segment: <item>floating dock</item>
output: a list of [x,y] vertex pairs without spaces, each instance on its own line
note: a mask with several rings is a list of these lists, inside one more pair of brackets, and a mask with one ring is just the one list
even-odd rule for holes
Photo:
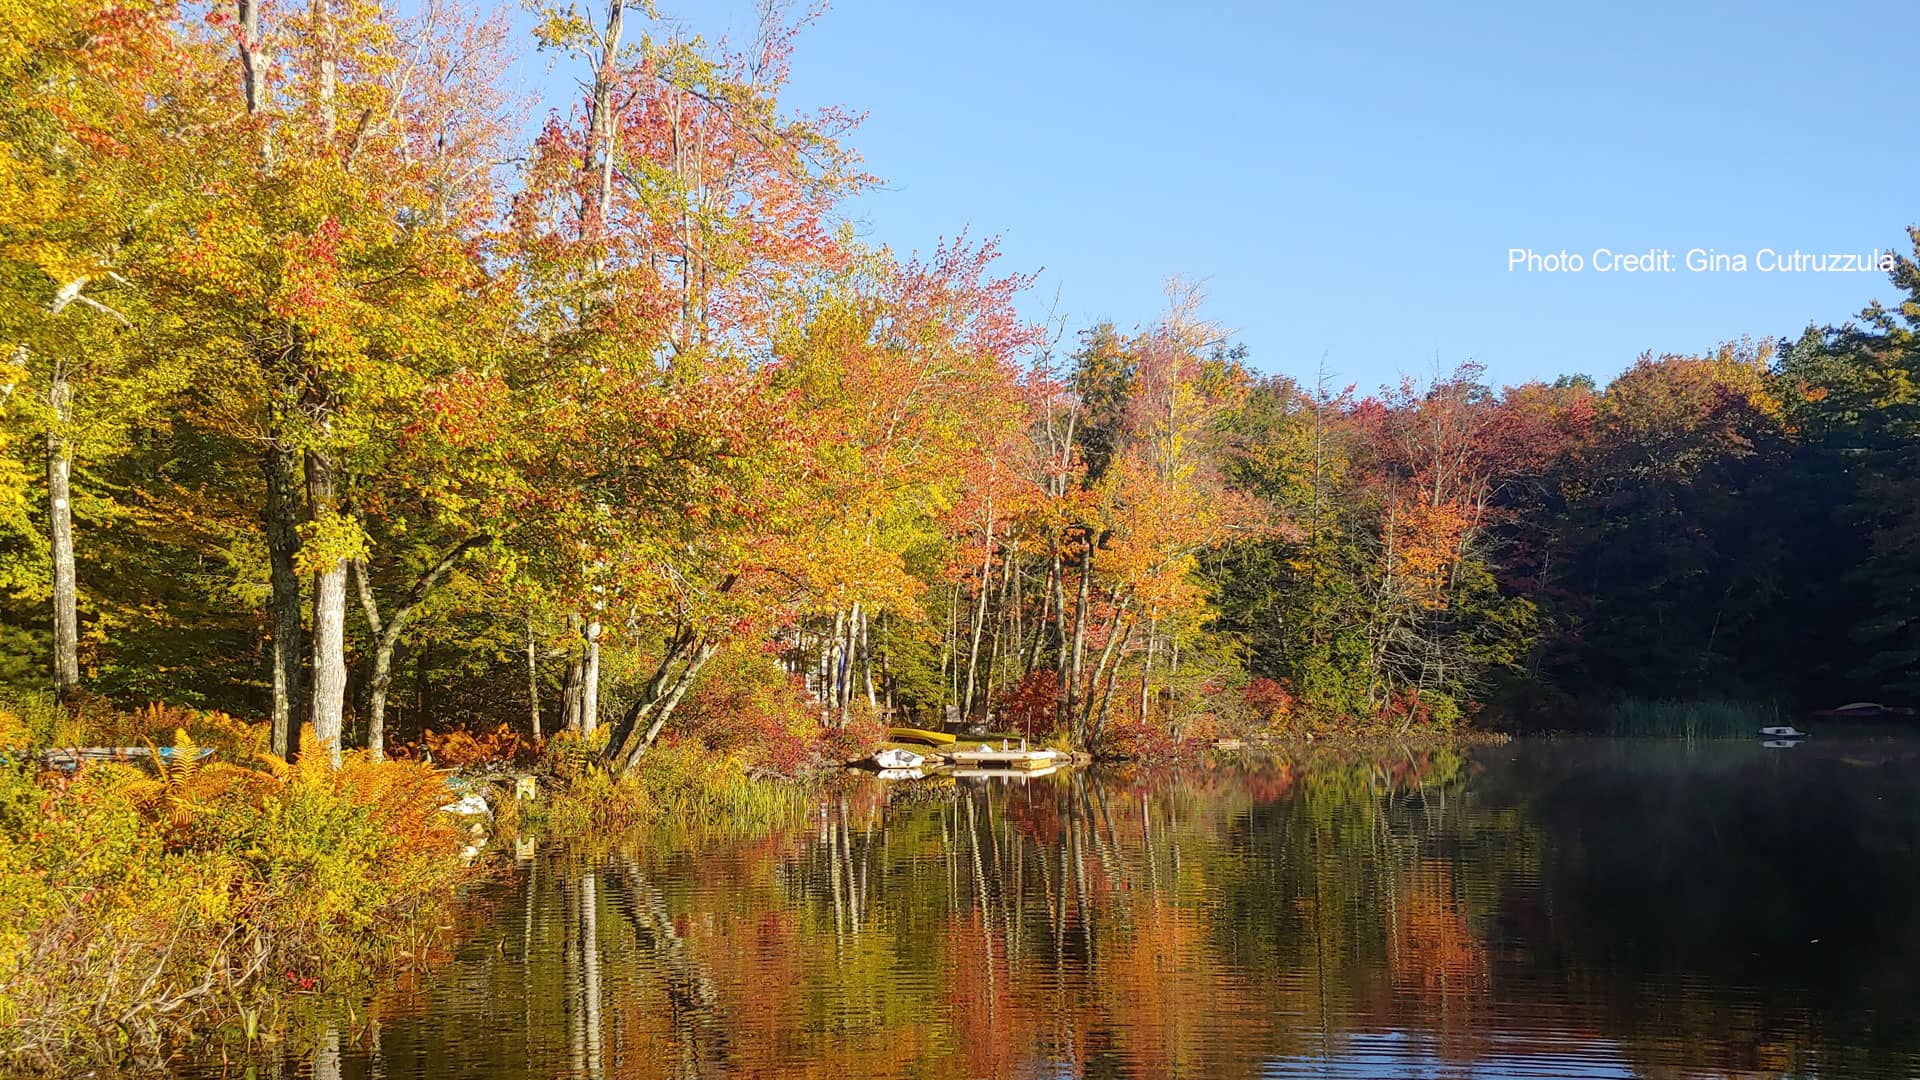
[[986,746],[975,748],[956,748],[941,755],[945,761],[960,769],[1007,770],[1034,770],[1062,765],[1070,762],[1070,755],[1051,749],[1000,748],[996,749]]
[[946,774],[956,779],[1019,780],[1023,782],[1057,774],[1063,767],[1059,762],[1038,767],[1009,768],[1005,767],[991,768],[953,768]]

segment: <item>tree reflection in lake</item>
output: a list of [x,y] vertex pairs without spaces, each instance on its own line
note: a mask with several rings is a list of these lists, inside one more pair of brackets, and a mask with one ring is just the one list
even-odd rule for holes
[[1323,753],[1176,771],[1088,774],[918,790],[870,784],[820,799],[805,819],[750,836],[653,832],[541,856],[474,908],[472,934],[458,956],[415,988],[389,994],[298,1066],[311,1076],[890,1077],[1545,1075],[1910,1075],[1920,1070],[1919,743],[1809,744],[1784,753],[1750,745],[1560,741],[1454,752]]

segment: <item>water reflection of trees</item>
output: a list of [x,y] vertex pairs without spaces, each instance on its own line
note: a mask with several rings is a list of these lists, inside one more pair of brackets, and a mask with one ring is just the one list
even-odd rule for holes
[[[523,918],[490,917],[435,1007],[387,1027],[381,1048],[389,1076],[435,1054],[463,1055],[507,1075],[564,1069],[577,1076],[1244,1076],[1397,1052],[1434,1066],[1625,1067],[1653,1075],[1859,1070],[1915,1051],[1911,1026],[1871,1027],[1866,1000],[1915,1000],[1903,960],[1920,950],[1920,923],[1898,899],[1912,873],[1920,801],[1906,765],[1816,765],[1783,775],[1766,758],[1710,769],[1629,754],[1593,763],[1590,749],[1544,748],[1479,753],[1339,754],[1164,774],[1086,775],[952,788],[942,797],[909,800],[876,785],[820,798],[803,819],[760,835],[700,839],[639,836],[542,860],[519,894]],[[1848,912],[1826,955],[1740,949],[1836,909]],[[487,1020],[471,1018],[475,998],[490,1001]]]

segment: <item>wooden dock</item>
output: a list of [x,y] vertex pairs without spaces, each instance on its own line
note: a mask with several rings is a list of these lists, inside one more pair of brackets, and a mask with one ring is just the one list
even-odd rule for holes
[[1010,748],[1003,745],[999,750],[984,745],[976,748],[955,748],[942,755],[947,762],[960,769],[1005,770],[1032,770],[1059,766],[1070,762],[1070,756],[1060,751],[1049,749]]
[[957,768],[948,771],[947,775],[957,779],[1019,780],[1023,782],[1056,774],[1063,768],[1062,764],[1054,763],[1038,767]]

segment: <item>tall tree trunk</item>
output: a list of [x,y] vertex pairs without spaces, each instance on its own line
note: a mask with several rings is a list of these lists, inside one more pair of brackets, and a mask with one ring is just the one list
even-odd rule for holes
[[975,712],[975,694],[981,641],[987,617],[993,560],[995,526],[993,504],[990,497],[985,506],[986,515],[983,558],[980,573],[976,609],[971,619],[969,649],[966,670],[965,691],[960,703],[963,718],[971,719]]
[[871,614],[863,614],[860,629],[860,650],[864,675],[866,695],[870,710],[878,713],[878,701],[875,687],[871,638]]
[[585,734],[591,734],[598,728],[598,704],[600,685],[600,653],[602,626],[597,612],[587,623],[584,634],[584,654],[582,668],[580,694],[580,730]]
[[382,642],[376,649],[373,661],[373,670],[370,684],[366,742],[370,758],[376,762],[384,760],[385,707],[392,676],[392,661],[395,649],[391,643]]
[[63,434],[71,421],[71,386],[56,368],[48,389],[48,402],[53,412],[53,426],[46,439],[48,485],[49,535],[53,575],[53,592],[54,679],[56,695],[64,701],[80,687],[77,653],[77,591],[71,511],[71,454]]
[[716,650],[716,645],[683,635],[670,642],[659,664],[638,698],[619,718],[611,723],[606,758],[615,773],[623,773],[635,767],[657,739],[688,689]]
[[574,639],[579,639],[581,622],[577,613],[568,613],[569,642],[568,665],[562,687],[563,729],[579,734],[582,730],[582,690],[584,679],[584,649],[574,647]]
[[845,634],[845,645],[843,653],[842,695],[840,705],[843,725],[850,717],[851,704],[855,691],[854,673],[858,655],[859,629],[862,617],[861,605],[856,603],[851,607]]
[[276,422],[261,462],[266,482],[264,525],[269,557],[273,668],[272,751],[289,760],[299,748],[300,723],[303,714],[302,683],[304,643],[301,585],[295,564],[300,545],[298,529],[299,495],[294,453],[282,443]]
[[1143,725],[1147,722],[1149,714],[1151,677],[1157,639],[1157,618],[1149,620],[1147,639],[1143,667],[1140,695],[1140,717]]
[[1068,669],[1069,651],[1069,639],[1066,626],[1064,580],[1064,560],[1056,544],[1051,563],[1048,585],[1056,649],[1055,671],[1064,676]]
[[836,610],[831,638],[826,654],[828,669],[826,673],[825,685],[828,722],[834,726],[841,726],[843,719],[841,712],[843,667],[842,662],[845,645],[845,629],[846,613]]
[[1079,561],[1079,579],[1073,625],[1069,668],[1062,679],[1066,713],[1077,730],[1081,696],[1080,685],[1085,653],[1086,622],[1090,597],[1092,546],[1089,536],[1087,550]]
[[[355,560],[353,566],[363,608],[374,642],[373,674],[370,686],[367,746],[373,761],[384,760],[384,721],[386,700],[391,680],[392,659],[403,632],[435,585],[467,551],[490,541],[490,537],[482,533],[454,545],[420,576],[399,605],[383,620],[363,561]],[[530,662],[534,653],[530,623],[528,646]]]
[[[1125,617],[1124,608],[1117,605],[1114,624],[1097,666],[1091,677],[1087,690],[1083,727],[1082,748],[1091,752],[1098,747],[1125,652],[1132,638],[1137,620]],[[1097,690],[1101,693],[1098,701],[1094,696]],[[1103,676],[1105,680],[1104,690],[1100,689]]]
[[[312,692],[312,721],[316,738],[326,745],[336,767],[340,760],[346,686],[345,621],[348,562],[344,557],[330,559],[315,575],[313,607]],[[323,454],[310,450],[306,454],[309,508],[315,520],[323,520],[339,513],[332,465]]]
[[319,77],[315,87],[316,101],[321,121],[323,138],[330,143],[335,136],[337,125],[337,111],[335,105],[335,92],[337,84],[337,61],[338,43],[329,0],[312,0],[310,7],[311,23],[317,43]]
[[942,683],[952,704],[954,720],[958,720],[962,711],[959,702],[959,665],[958,661],[960,585],[956,582],[952,589],[949,617],[942,654]]
[[[249,116],[257,116],[265,110],[267,88],[266,81],[269,62],[259,26],[260,0],[236,0],[236,34],[243,78],[243,92],[246,110]],[[273,148],[269,130],[263,125],[260,132],[261,144],[261,161],[269,170],[273,164]]]
[[617,72],[616,68],[623,32],[625,6],[632,0],[609,0],[606,21],[600,40],[601,50],[590,91],[588,123],[589,138],[582,163],[582,170],[591,186],[582,185],[581,230],[583,239],[596,239],[602,232],[611,203],[617,121],[612,105]]
[[526,650],[530,716],[532,737],[537,742],[543,738],[539,691],[537,649],[533,613],[529,611],[526,622]]
[[1016,544],[1010,557],[1012,640],[1009,655],[1017,666],[1016,671],[1010,671],[1008,682],[1018,682],[1027,672],[1024,626],[1023,569],[1011,565],[1018,561],[1018,545]]
[[[294,452],[286,443],[282,412],[292,400],[288,377],[283,374],[272,376],[278,386],[269,398],[269,431],[262,464],[266,485],[264,528],[269,556],[273,658],[273,688],[271,746],[274,753],[288,760],[298,751],[303,704],[301,663],[304,650],[301,589],[294,563],[299,549],[299,482]],[[241,66],[244,107],[249,117],[258,118],[266,111],[269,59],[260,26],[260,0],[236,0],[236,39]],[[274,156],[270,127],[259,126],[261,172],[273,170]],[[281,360],[263,358],[260,363],[271,373],[279,370]]]

